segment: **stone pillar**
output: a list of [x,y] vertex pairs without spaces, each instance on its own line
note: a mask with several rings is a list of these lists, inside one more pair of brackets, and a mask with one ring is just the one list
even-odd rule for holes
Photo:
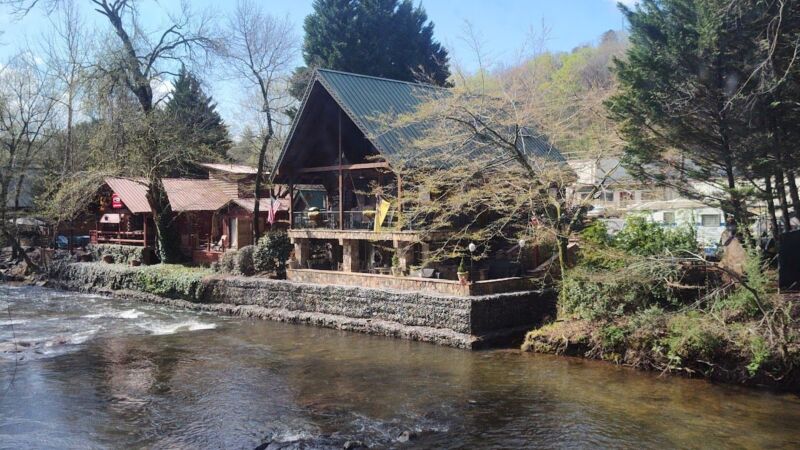
[[310,243],[308,239],[293,238],[294,250],[294,254],[300,268],[303,269],[307,269],[307,262],[310,257]]
[[359,241],[351,239],[341,239],[340,243],[343,249],[342,266],[342,271],[347,272],[357,272],[360,267]]

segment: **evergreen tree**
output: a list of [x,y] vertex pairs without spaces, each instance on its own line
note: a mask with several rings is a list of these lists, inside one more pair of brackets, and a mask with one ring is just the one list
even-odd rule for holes
[[166,120],[175,136],[174,143],[207,151],[210,159],[217,155],[225,157],[232,144],[229,135],[228,129],[216,109],[216,105],[211,97],[207,96],[203,90],[198,79],[192,74],[182,67],[174,84],[174,89],[164,111]]
[[306,66],[296,69],[293,78],[291,94],[298,99],[302,96],[314,67],[319,67],[413,82],[423,82],[444,86],[448,84],[449,71],[447,51],[433,37],[434,24],[429,21],[423,7],[414,7],[411,0],[314,0],[314,13],[306,17],[304,24],[305,35],[303,53]]
[[736,131],[744,125],[739,110],[730,106],[737,93],[737,83],[746,78],[736,55],[731,53],[737,37],[734,33],[727,33],[725,26],[727,0],[644,0],[634,9],[620,6],[630,25],[630,47],[625,59],[616,61],[615,66],[620,85],[619,93],[608,102],[612,118],[618,122],[620,132],[626,142],[625,155],[628,168],[641,177],[672,185],[688,195],[708,200],[709,192],[697,189],[696,180],[713,184],[724,193],[716,198],[722,208],[738,222],[744,223],[745,215],[742,193],[737,185],[738,149]]

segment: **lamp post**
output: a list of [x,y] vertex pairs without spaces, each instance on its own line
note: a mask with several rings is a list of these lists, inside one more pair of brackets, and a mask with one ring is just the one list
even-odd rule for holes
[[519,249],[518,252],[518,261],[517,261],[519,268],[520,274],[522,274],[523,273],[521,259],[522,254],[526,241],[523,239],[519,239],[518,242]]
[[472,243],[471,242],[468,246],[468,250],[470,251],[470,272],[469,279],[474,282],[474,252],[475,252],[477,248],[476,244]]

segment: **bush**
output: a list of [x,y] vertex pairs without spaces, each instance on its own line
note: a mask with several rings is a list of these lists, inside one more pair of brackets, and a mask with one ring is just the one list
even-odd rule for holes
[[681,367],[691,361],[708,361],[715,360],[714,356],[724,345],[725,339],[721,332],[719,325],[713,322],[713,319],[696,311],[691,311],[686,313],[673,316],[668,324],[668,335],[664,340],[667,350],[667,355],[670,361],[670,365],[674,367]]
[[282,279],[286,277],[286,261],[288,260],[292,250],[292,245],[287,233],[276,231],[271,231],[260,239],[253,253],[253,258],[255,270],[259,272],[269,272],[274,271],[277,277]]
[[233,249],[229,249],[223,253],[219,260],[218,269],[219,273],[233,274],[236,266],[236,261],[238,257],[238,251]]
[[232,273],[239,275],[251,276],[255,274],[254,261],[254,256],[255,246],[249,245],[240,248],[235,255],[234,264]]
[[204,277],[210,273],[205,269],[187,267],[179,265],[172,265],[160,264],[141,268],[136,273],[136,284],[139,290],[152,294],[165,297],[183,299],[191,301],[199,301],[203,299],[205,288]]
[[631,216],[626,219],[626,223],[622,230],[615,236],[612,242],[613,247],[633,255],[648,256],[671,254],[680,256],[688,252],[695,253],[698,247],[696,233],[693,227],[689,226],[677,227],[673,229],[666,228],[641,216]]
[[597,271],[579,267],[569,271],[562,281],[559,296],[559,305],[560,313],[590,320],[608,320],[655,306],[670,307],[678,302],[673,290],[664,281],[677,271],[677,267],[667,264],[660,264],[650,261],[634,261],[626,267],[616,270],[607,270]]

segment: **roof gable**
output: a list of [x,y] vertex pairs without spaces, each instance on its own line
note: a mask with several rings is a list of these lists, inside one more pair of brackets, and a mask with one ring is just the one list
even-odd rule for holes
[[[273,173],[278,173],[288,149],[292,147],[299,124],[304,118],[309,99],[316,86],[321,86],[331,96],[338,106],[380,153],[390,158],[393,154],[399,154],[411,142],[424,137],[425,124],[417,122],[400,127],[388,127],[385,121],[387,117],[414,113],[421,104],[451,94],[446,88],[324,69],[317,69],[312,80],[307,87],[300,109],[296,116]],[[528,128],[523,128],[520,141],[521,149],[532,156],[549,158],[560,162],[565,160],[560,152],[543,136]]]
[[119,195],[127,209],[135,214],[151,212],[151,208],[147,199],[148,185],[146,180],[142,179],[116,178],[105,178],[105,182],[113,192]]

